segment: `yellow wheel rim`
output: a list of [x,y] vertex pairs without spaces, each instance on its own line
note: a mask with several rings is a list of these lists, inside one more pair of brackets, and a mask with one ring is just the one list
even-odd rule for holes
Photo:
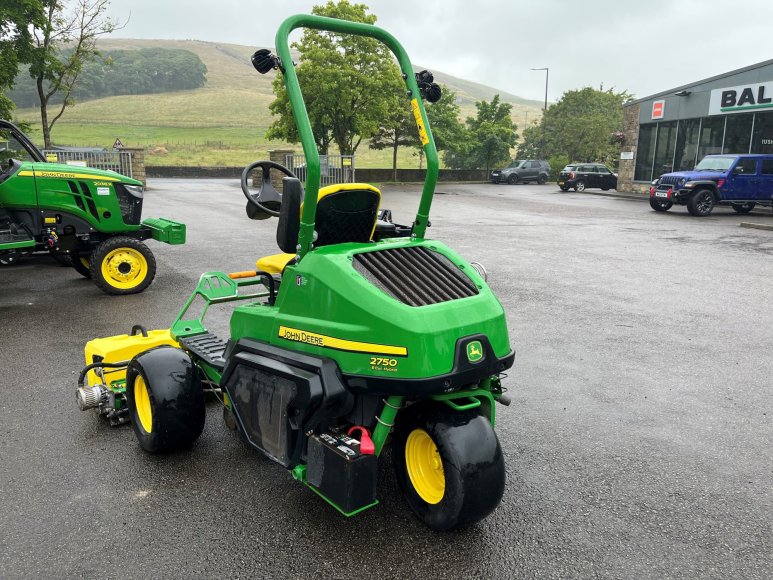
[[104,258],[101,265],[101,272],[103,277],[111,286],[121,289],[129,289],[134,288],[141,284],[147,276],[148,272],[148,266],[147,261],[141,252],[133,248],[123,247],[111,251]]
[[134,387],[134,399],[138,417],[143,429],[148,433],[152,433],[152,413],[149,395],[144,379],[138,375],[135,380]]
[[422,429],[416,429],[409,434],[406,444],[405,457],[408,474],[414,489],[421,499],[430,504],[437,504],[443,499],[445,487],[445,479],[442,461],[436,445],[428,433]]

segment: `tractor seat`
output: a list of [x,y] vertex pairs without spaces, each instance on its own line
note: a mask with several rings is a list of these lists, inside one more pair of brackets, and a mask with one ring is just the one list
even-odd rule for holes
[[[315,226],[317,237],[314,243],[314,247],[343,243],[363,243],[371,240],[375,231],[381,197],[380,190],[370,184],[358,183],[328,185],[319,190]],[[294,253],[282,253],[263,257],[257,261],[257,269],[271,274],[281,274],[287,264],[295,255]],[[296,218],[300,221],[300,212]]]

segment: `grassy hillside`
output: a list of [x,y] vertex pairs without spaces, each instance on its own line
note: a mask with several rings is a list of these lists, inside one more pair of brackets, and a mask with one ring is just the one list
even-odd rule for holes
[[[154,47],[184,49],[196,53],[208,68],[206,87],[194,90],[150,95],[118,96],[82,102],[69,109],[53,128],[53,140],[58,145],[110,147],[117,137],[126,146],[143,146],[148,148],[147,163],[153,165],[239,166],[267,156],[266,150],[292,145],[264,139],[264,135],[271,121],[268,105],[274,98],[271,86],[275,73],[258,75],[248,59],[256,47],[198,41],[111,39],[99,42],[102,50],[124,50]],[[476,100],[489,100],[496,94],[513,105],[513,118],[522,130],[527,113],[529,120],[536,120],[541,112],[541,105],[485,86],[436,72],[436,79],[458,93],[463,116],[474,114]],[[362,144],[357,153],[359,167],[391,167],[391,153],[387,151],[370,151]],[[417,167],[418,159],[411,150],[400,151],[400,167]],[[35,109],[18,110],[19,117],[34,123],[40,123]],[[39,131],[32,136],[35,142],[41,141]]]

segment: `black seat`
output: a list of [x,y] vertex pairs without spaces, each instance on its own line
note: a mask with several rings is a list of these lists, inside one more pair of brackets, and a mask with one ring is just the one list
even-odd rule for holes
[[364,243],[371,240],[375,229],[381,197],[380,190],[368,184],[357,183],[355,184],[340,184],[322,188],[319,193],[315,227],[317,234],[316,246],[330,245],[339,243],[354,242]]
[[[317,235],[314,245],[316,247],[341,243],[357,242],[362,243],[371,241],[376,227],[381,196],[380,190],[370,184],[358,183],[329,185],[319,190],[315,226]],[[281,274],[285,266],[296,254],[291,251],[297,244],[297,235],[302,205],[296,213],[295,204],[291,203],[288,195],[287,206],[282,202],[286,210],[280,218],[277,237],[280,248],[288,253],[265,256],[257,261],[257,269],[271,274]],[[293,216],[288,216],[286,211],[291,211]],[[286,186],[285,194],[289,193]],[[300,195],[299,189],[295,195]]]

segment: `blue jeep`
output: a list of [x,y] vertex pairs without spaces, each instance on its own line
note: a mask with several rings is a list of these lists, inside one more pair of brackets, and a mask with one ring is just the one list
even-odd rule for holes
[[693,170],[665,174],[653,181],[650,190],[650,204],[653,210],[663,212],[668,210],[675,204],[686,205],[690,215],[702,217],[710,214],[715,205],[730,205],[737,213],[748,213],[757,205],[770,206],[773,199],[773,155],[725,155],[709,155],[703,158]]

